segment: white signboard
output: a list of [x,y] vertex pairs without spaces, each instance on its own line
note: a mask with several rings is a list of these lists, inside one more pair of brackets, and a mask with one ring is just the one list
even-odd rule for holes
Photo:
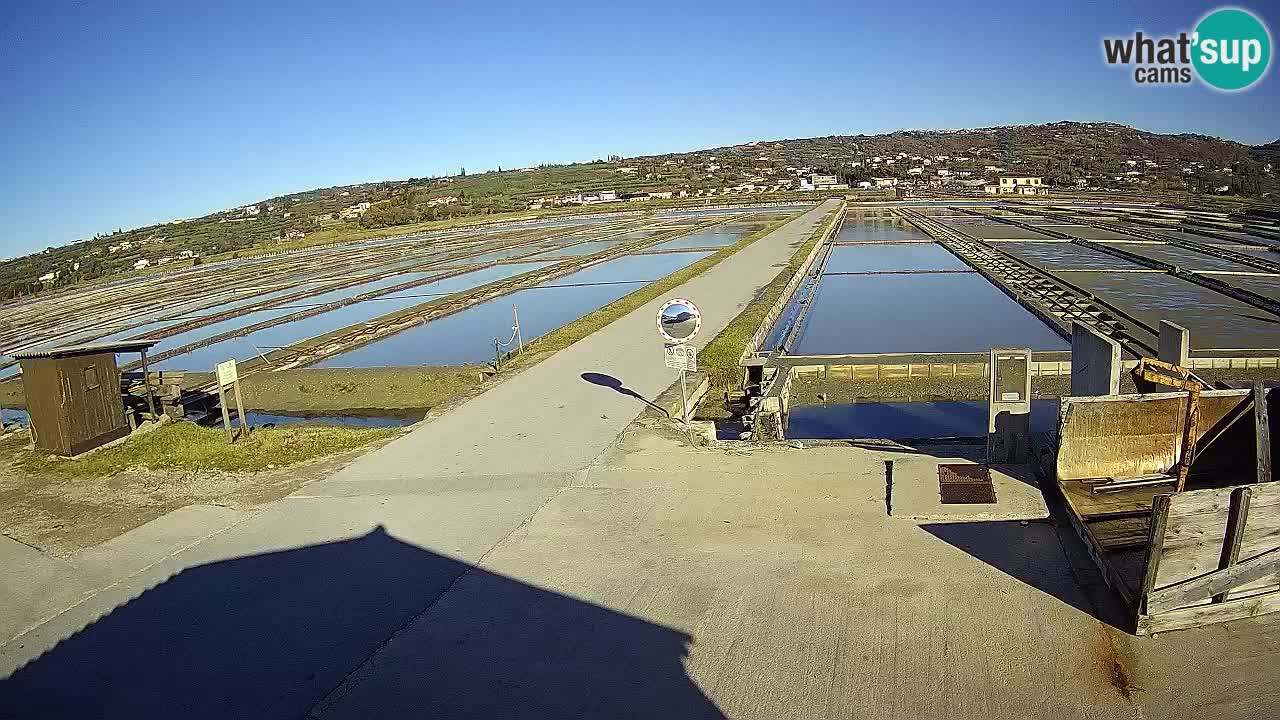
[[237,382],[238,376],[236,361],[233,359],[216,364],[216,369],[217,379],[220,385],[225,386]]
[[679,344],[673,345],[669,344],[664,346],[665,365],[670,368],[679,369],[691,372],[697,372],[696,355],[696,347],[689,345]]

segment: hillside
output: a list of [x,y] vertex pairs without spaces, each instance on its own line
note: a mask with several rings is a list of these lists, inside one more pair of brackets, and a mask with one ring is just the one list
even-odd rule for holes
[[1112,123],[1057,122],[1052,124],[956,130],[907,130],[877,135],[848,135],[767,141],[689,152],[487,172],[439,178],[417,178],[320,189],[269,198],[255,204],[188,219],[112,233],[0,263],[0,300],[164,264],[200,262],[201,258],[280,243],[343,238],[362,232],[454,218],[573,204],[578,194],[608,191],[621,195],[666,192],[695,196],[766,192],[792,188],[799,174],[811,171],[833,174],[850,186],[872,177],[897,177],[906,185],[928,186],[963,178],[974,184],[1004,171],[1041,175],[1055,187],[1223,193],[1271,200],[1280,188],[1276,174],[1265,167],[1280,157],[1280,141],[1256,147],[1197,134],[1163,135]]

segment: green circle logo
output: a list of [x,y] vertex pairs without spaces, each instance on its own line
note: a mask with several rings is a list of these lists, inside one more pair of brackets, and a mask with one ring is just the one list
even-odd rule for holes
[[1271,55],[1271,36],[1266,26],[1250,12],[1234,8],[1223,8],[1215,11],[1204,17],[1196,27],[1192,61],[1201,79],[1214,88],[1225,91],[1243,90],[1258,82],[1267,71]]

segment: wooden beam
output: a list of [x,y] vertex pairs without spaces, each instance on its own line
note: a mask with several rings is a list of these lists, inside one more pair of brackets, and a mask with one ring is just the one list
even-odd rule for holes
[[1255,428],[1257,471],[1257,483],[1271,482],[1271,444],[1269,428],[1269,418],[1267,400],[1267,390],[1260,381],[1253,385],[1253,397]]
[[1153,497],[1152,516],[1143,566],[1144,570],[1142,582],[1137,597],[1140,614],[1146,614],[1150,596],[1154,588],[1164,541],[1165,530],[1167,525],[1171,495],[1161,494]]
[[1148,615],[1139,616],[1135,633],[1139,635],[1147,635],[1160,632],[1199,627],[1205,625],[1252,617],[1280,611],[1280,593],[1268,593],[1237,599],[1232,599],[1220,604],[1200,605]]
[[[1219,564],[1219,570],[1226,569],[1236,564],[1239,558],[1239,553],[1247,521],[1252,491],[1250,487],[1240,487],[1232,492],[1221,556]],[[1224,592],[1214,596],[1211,602],[1220,603],[1227,599],[1228,593]]]
[[1227,568],[1194,578],[1154,591],[1147,599],[1148,613],[1153,614],[1186,606],[1280,571],[1280,546]]

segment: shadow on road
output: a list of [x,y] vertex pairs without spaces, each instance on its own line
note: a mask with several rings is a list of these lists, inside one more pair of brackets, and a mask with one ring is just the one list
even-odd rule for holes
[[[0,718],[164,718],[301,717],[314,707],[322,717],[560,718],[579,717],[719,718],[723,716],[684,671],[690,635],[486,571],[401,541],[381,529],[347,540],[234,559],[190,568],[141,594],[65,640],[0,683]],[[373,653],[380,650],[376,670],[316,707]]]
[[621,380],[610,375],[592,372],[587,372],[580,375],[582,379],[589,383],[608,388],[621,394],[637,399],[650,406],[660,411],[670,419],[670,414],[667,410],[649,400],[633,390],[624,386]]
[[[1076,609],[1116,628],[1128,632],[1125,620],[1109,603],[1100,604],[1075,575],[1054,523],[1046,522],[994,521],[921,524],[921,529],[1002,572]],[[1101,587],[1101,592],[1110,593],[1109,588]],[[1089,585],[1101,583],[1097,581],[1087,580]]]

